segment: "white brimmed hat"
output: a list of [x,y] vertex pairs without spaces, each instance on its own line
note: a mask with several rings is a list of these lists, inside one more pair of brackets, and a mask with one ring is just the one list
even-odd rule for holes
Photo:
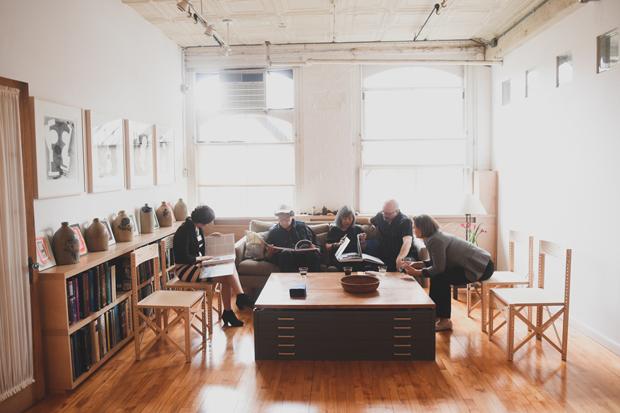
[[285,214],[283,213],[289,214],[292,216],[296,215],[295,214],[293,209],[291,206],[284,204],[282,204],[275,210],[274,215],[276,216],[280,214]]

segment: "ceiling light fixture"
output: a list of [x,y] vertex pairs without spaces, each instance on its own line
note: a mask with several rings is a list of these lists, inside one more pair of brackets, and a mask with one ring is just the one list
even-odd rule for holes
[[186,0],[183,0],[177,3],[177,5],[178,9],[183,12],[188,12],[191,5],[190,1]]
[[[187,13],[187,17],[193,19],[194,23],[196,24],[200,23],[205,29],[204,34],[214,40],[225,52],[224,56],[228,57],[228,54],[232,51],[228,45],[218,34],[214,29],[213,24],[209,24],[199,12],[195,8],[192,4],[190,0],[177,1],[177,7],[182,13]],[[231,20],[223,20],[227,23],[227,27]],[[201,6],[202,8],[202,1]]]

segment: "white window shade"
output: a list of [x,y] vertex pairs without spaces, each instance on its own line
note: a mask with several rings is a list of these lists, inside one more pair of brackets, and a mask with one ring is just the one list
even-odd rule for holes
[[465,165],[466,161],[466,139],[456,139],[439,141],[429,140],[414,140],[393,142],[385,141],[363,141],[363,162],[365,166],[398,165],[408,166],[435,165]]

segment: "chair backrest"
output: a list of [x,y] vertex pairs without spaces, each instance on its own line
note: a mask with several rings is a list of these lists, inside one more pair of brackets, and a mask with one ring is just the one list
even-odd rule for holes
[[572,256],[572,250],[563,247],[556,243],[540,240],[539,245],[539,265],[538,284],[538,288],[544,289],[545,273],[545,259],[547,255],[557,258],[561,260],[565,260],[564,304],[568,306],[570,295],[570,285]]
[[172,266],[168,266],[166,259],[167,255],[167,251],[171,251],[171,254],[173,254],[173,243],[174,235],[171,235],[160,240],[159,244],[160,248],[161,265],[162,277],[162,286],[167,289],[167,284],[175,278],[177,278],[175,274],[169,271]]
[[[137,298],[138,286],[138,266],[143,263],[152,260],[154,261],[152,266],[154,274],[152,276],[154,279],[154,290],[156,291],[160,289],[160,274],[161,274],[159,262],[159,244],[153,244],[137,249],[130,254],[131,264],[131,271],[134,301],[136,303],[138,302]],[[149,276],[147,280],[143,281],[143,284],[152,278]]]
[[534,255],[533,257],[534,245],[534,237],[530,236],[518,231],[510,230],[509,235],[509,271],[514,273],[515,269],[515,243],[523,244],[524,245],[528,245],[528,256],[529,260],[528,267],[528,272],[527,276],[528,280],[528,285],[530,288],[533,287],[533,263]]

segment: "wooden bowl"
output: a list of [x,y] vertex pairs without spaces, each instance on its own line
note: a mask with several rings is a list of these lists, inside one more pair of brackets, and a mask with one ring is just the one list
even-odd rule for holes
[[341,284],[344,290],[348,292],[355,293],[367,293],[375,291],[378,287],[380,283],[379,279],[375,277],[366,275],[354,275],[350,276],[346,276],[341,279]]

